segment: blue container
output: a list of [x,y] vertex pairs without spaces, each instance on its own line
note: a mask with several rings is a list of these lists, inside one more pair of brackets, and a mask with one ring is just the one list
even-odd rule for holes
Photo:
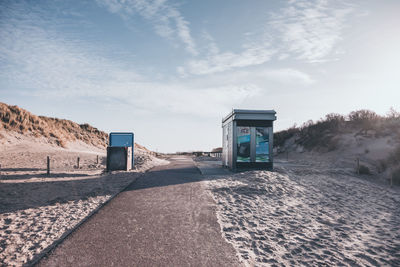
[[128,132],[113,132],[109,134],[109,146],[112,147],[131,147],[132,149],[132,169],[134,165],[134,133]]

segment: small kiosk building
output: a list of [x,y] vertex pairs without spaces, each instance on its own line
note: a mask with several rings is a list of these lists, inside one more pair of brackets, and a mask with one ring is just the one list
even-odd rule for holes
[[223,136],[223,142],[222,165],[234,171],[241,169],[273,169],[273,121],[276,120],[276,112],[273,110],[247,110],[235,109],[222,120]]

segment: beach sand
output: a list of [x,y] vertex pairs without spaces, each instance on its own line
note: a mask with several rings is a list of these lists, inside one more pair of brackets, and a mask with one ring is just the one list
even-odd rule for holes
[[319,265],[338,266],[400,266],[400,188],[376,182],[363,176],[357,176],[347,170],[331,169],[311,165],[277,164],[275,171],[251,171],[210,178],[206,181],[209,190],[217,204],[217,214],[222,234],[235,248],[242,262],[247,266],[314,266]]
[[[34,257],[42,252],[89,215],[97,208],[132,182],[142,173],[155,166],[168,163],[167,161],[154,157],[149,151],[139,148],[135,150],[135,169],[128,172],[118,171],[105,174],[105,149],[98,148],[77,142],[71,145],[66,149],[46,144],[39,140],[24,140],[24,136],[17,136],[16,141],[9,137],[13,142],[0,144],[0,162],[1,166],[0,181],[0,262],[7,266],[20,266],[31,261]],[[51,174],[46,176],[46,165],[47,155],[51,160]],[[77,157],[80,157],[80,168],[77,168]],[[99,163],[96,162],[99,155]]]

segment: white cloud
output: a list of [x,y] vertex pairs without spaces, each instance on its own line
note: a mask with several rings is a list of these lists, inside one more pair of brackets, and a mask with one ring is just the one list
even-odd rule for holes
[[126,64],[100,56],[102,51],[97,47],[92,46],[80,40],[71,38],[71,36],[62,35],[48,28],[46,24],[53,25],[60,22],[44,20],[42,14],[36,11],[27,12],[26,7],[19,5],[9,9],[13,14],[3,18],[0,30],[0,66],[2,70],[0,74],[1,80],[14,88],[22,88],[35,94],[53,94],[61,97],[75,94],[80,95],[88,95],[92,93],[100,95],[112,88],[104,86],[110,81],[121,82],[142,80],[141,76]]
[[16,86],[21,85],[22,88],[40,89],[44,90],[49,89],[61,95],[71,94],[73,92],[83,92],[94,89],[98,90],[107,90],[100,85],[106,81],[111,80],[118,81],[125,80],[140,79],[140,75],[128,68],[121,63],[100,57],[91,51],[94,49],[79,41],[70,41],[48,33],[38,28],[32,27],[19,26],[0,30],[0,34],[2,37],[0,41],[0,51],[1,57],[8,63],[2,64],[4,67],[3,75],[9,79],[13,78]]
[[262,64],[270,60],[276,51],[270,47],[268,43],[248,43],[243,46],[241,52],[237,53],[228,51],[224,52],[221,52],[214,39],[208,32],[204,32],[203,37],[207,44],[206,48],[207,54],[205,58],[201,59],[193,59],[188,61],[185,65],[178,68],[178,73],[184,76],[187,74],[201,75],[217,73],[239,68],[247,67]]
[[5,79],[12,88],[26,88],[22,92],[27,95],[64,99],[78,99],[82,97],[96,98],[102,101],[108,100],[127,103],[131,108],[140,112],[157,112],[194,114],[201,116],[207,116],[241,101],[242,99],[255,94],[257,89],[249,86],[233,85],[200,87],[190,86],[190,82],[171,81],[157,82],[143,77],[127,65],[101,56],[101,49],[94,47],[87,43],[67,37],[47,30],[33,22],[40,20],[40,16],[31,13],[29,16],[15,17],[3,20],[3,25],[0,30],[0,55],[3,83]]
[[167,0],[156,0],[152,1],[140,0],[96,0],[101,6],[105,6],[110,12],[120,15],[124,19],[129,22],[131,18],[134,14],[138,14],[152,23],[155,30],[158,35],[165,38],[172,39],[173,41],[180,40],[184,45],[186,50],[193,55],[197,55],[198,54],[195,43],[190,32],[189,23],[182,15],[177,8],[167,3]]
[[233,107],[238,106],[248,99],[264,93],[269,84],[277,84],[306,85],[314,82],[307,74],[291,69],[262,69],[250,71],[237,71],[209,75],[207,79],[192,77],[160,82],[155,82],[140,75],[134,70],[122,64],[89,52],[94,47],[88,47],[85,43],[64,39],[48,33],[37,27],[28,27],[14,24],[7,27],[3,27],[1,31],[0,50],[1,58],[7,62],[4,74],[16,88],[30,88],[26,93],[37,96],[71,99],[78,99],[82,97],[88,97],[126,103],[134,110],[138,112],[157,113],[161,110],[166,113],[190,114],[200,116],[213,116],[224,113]]
[[[333,60],[338,56],[340,49],[336,47],[341,38],[347,17],[354,10],[353,6],[337,1],[333,3],[323,0],[315,0],[313,1],[303,0],[297,1],[288,1],[287,6],[280,10],[271,14],[265,27],[263,36],[255,36],[256,40],[245,44],[240,52],[220,51],[214,39],[207,33],[202,35],[208,44],[207,50],[207,54],[204,58],[188,60],[186,64],[178,69],[178,73],[185,77],[189,74],[202,75],[228,71],[239,68],[261,65],[271,61],[275,56],[279,61],[296,58],[308,62],[320,62]],[[249,35],[249,32],[243,35]]]
[[208,74],[230,70],[236,68],[245,67],[263,64],[271,59],[271,57],[275,52],[271,49],[267,49],[261,46],[254,46],[246,49],[240,53],[226,52],[208,55],[206,59],[194,60],[190,60],[187,64],[186,68],[189,73],[199,75]]
[[[36,13],[27,13],[22,9],[23,16],[14,15],[3,20],[0,30],[0,46],[1,80],[6,81],[13,87],[8,89],[25,88],[25,94],[42,97],[59,98],[68,100],[88,97],[102,101],[118,103],[126,103],[134,112],[155,113],[190,114],[198,116],[213,116],[224,113],[233,107],[240,106],[249,99],[264,97],[277,84],[288,87],[307,86],[315,81],[306,73],[291,68],[275,69],[261,67],[250,70],[239,70],[233,69],[229,72],[218,72],[207,75],[207,79],[197,76],[190,76],[165,80],[158,82],[140,75],[135,69],[122,62],[103,57],[101,48],[46,29],[40,25],[44,23]],[[217,48],[213,50],[216,65],[212,68],[223,69],[226,64],[229,68],[257,64],[269,57],[268,53],[249,47],[238,58],[234,54],[220,53]],[[266,53],[265,57],[259,58],[261,53]],[[184,74],[184,68],[177,69]]]
[[316,1],[300,0],[298,1],[289,1],[288,5],[277,13],[272,14],[272,18],[267,25],[266,32],[275,39],[275,43],[280,50],[280,53],[288,53],[299,59],[311,62],[318,62],[331,60],[331,54],[340,40],[345,23],[348,16],[354,9],[351,5],[345,4],[339,1],[314,0]]
[[270,88],[272,84],[276,85],[277,84],[281,86],[291,86],[302,87],[310,85],[316,81],[308,74],[295,69],[285,68],[277,69],[261,67],[250,70],[236,70],[228,72],[208,75],[206,80],[201,76],[188,79],[189,83],[192,87],[201,88],[238,85],[245,87],[250,85],[265,89]]

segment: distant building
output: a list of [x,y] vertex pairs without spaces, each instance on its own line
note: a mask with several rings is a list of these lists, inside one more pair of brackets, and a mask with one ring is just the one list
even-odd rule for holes
[[273,110],[247,110],[235,109],[222,120],[223,136],[223,147],[222,160],[223,166],[230,168],[231,170],[248,169],[273,169],[273,123],[276,119],[276,112]]

